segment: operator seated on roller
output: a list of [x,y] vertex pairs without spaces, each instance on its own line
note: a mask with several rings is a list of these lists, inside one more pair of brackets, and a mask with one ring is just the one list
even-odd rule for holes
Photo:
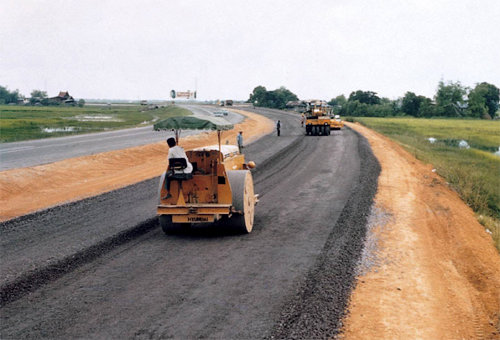
[[[182,147],[176,145],[176,140],[172,137],[167,139],[167,143],[169,147],[168,159],[183,158],[186,160],[186,167],[180,170],[176,170],[176,173],[191,174],[193,169],[192,163],[190,163],[184,150]],[[169,163],[165,179],[165,185],[167,192],[166,196],[162,197],[162,199],[167,199],[171,197],[170,190],[170,183],[175,172],[171,168],[170,161]]]

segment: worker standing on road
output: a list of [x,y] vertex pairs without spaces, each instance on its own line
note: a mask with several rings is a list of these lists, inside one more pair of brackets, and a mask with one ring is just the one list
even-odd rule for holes
[[276,124],[277,134],[277,136],[280,136],[281,123],[279,119]]
[[303,127],[304,126],[305,118],[304,114],[302,114],[301,117],[301,127]]
[[237,143],[240,155],[242,152],[243,144],[243,140],[242,131],[239,131],[239,135],[238,133],[236,140],[237,138]]
[[[192,164],[190,163],[184,150],[182,147],[176,145],[176,141],[174,137],[167,138],[167,143],[169,147],[169,150],[167,158],[169,160],[175,158],[184,158],[186,161],[186,167],[182,170],[177,171],[185,174],[189,174],[192,172],[193,168]],[[162,197],[162,199],[167,199],[173,196],[170,193],[170,184],[172,175],[174,174],[172,169],[170,167],[170,161],[169,163],[165,179],[165,185],[167,192],[166,196]]]

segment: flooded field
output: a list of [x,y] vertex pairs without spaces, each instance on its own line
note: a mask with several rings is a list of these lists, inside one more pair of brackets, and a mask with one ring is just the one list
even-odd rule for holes
[[60,106],[47,106],[43,107],[27,106],[16,106],[0,105],[0,127],[1,131],[0,142],[9,142],[85,133],[112,130],[152,124],[158,120],[174,115],[188,115],[192,112],[177,106],[167,106],[152,110],[146,110],[140,105],[105,105],[101,106],[91,105],[82,107]]
[[478,218],[485,227],[492,232],[498,249],[500,249],[500,196],[500,145],[500,121],[461,119],[426,119],[404,118],[357,118],[355,120],[397,141],[416,157],[427,163],[432,164],[435,171],[445,178],[450,185],[458,192],[466,203],[478,214]]

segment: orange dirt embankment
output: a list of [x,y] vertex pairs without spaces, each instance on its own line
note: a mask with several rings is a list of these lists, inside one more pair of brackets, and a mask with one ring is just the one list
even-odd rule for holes
[[442,178],[432,172],[432,167],[421,163],[396,143],[373,131],[357,124],[348,125],[366,137],[382,167],[375,203],[379,211],[388,215],[388,220],[373,228],[378,244],[376,252],[377,264],[359,278],[357,286],[351,298],[350,313],[344,322],[346,339],[499,339],[500,289],[500,256],[494,247],[491,237],[477,221],[473,212],[446,183]]
[[[66,202],[93,196],[158,176],[165,170],[168,148],[165,142],[158,143],[64,160],[44,165],[9,170],[0,172],[0,220],[2,221]],[[248,143],[272,131],[274,125],[272,121],[262,116],[244,111],[238,110],[232,110],[246,116],[245,120],[240,124],[236,124],[234,130],[223,132],[222,139],[224,144],[228,139],[231,145],[235,143],[237,131],[243,130],[245,143]],[[206,145],[217,144],[217,132],[211,132],[181,138],[179,144],[187,150]]]

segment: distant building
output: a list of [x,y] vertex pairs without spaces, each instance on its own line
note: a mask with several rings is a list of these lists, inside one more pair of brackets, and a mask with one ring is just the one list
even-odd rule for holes
[[286,103],[286,108],[291,109],[292,109],[296,112],[305,112],[307,107],[307,105],[305,101],[290,101]]
[[66,104],[74,104],[75,102],[74,98],[71,95],[70,96],[68,91],[60,91],[58,95],[59,96],[49,98],[49,100],[51,100]]

